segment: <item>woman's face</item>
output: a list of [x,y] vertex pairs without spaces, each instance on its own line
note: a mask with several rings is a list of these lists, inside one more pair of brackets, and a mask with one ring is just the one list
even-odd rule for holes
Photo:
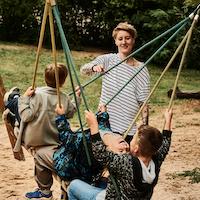
[[118,52],[127,56],[128,55],[130,54],[132,50],[135,43],[135,39],[131,36],[129,32],[122,30],[120,30],[117,34],[115,39],[115,43],[118,48]]

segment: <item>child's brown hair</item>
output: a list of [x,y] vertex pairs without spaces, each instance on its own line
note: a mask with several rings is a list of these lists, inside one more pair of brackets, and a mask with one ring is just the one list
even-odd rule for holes
[[[56,88],[56,84],[55,71],[55,64],[50,64],[46,67],[45,72],[45,81],[47,85],[47,86],[51,87]],[[61,63],[57,63],[57,68],[59,79],[59,86],[61,87],[64,83],[68,74],[68,70],[66,66],[65,65]]]
[[148,125],[143,125],[138,128],[138,133],[137,131],[138,137],[139,153],[143,156],[151,156],[155,154],[158,151],[162,144],[163,138],[161,132],[157,129]]

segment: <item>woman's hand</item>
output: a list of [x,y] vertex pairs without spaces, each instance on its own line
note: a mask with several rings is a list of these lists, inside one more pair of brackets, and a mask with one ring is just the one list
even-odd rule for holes
[[99,73],[104,72],[104,66],[102,65],[96,65],[92,67],[92,69],[94,72],[98,72]]

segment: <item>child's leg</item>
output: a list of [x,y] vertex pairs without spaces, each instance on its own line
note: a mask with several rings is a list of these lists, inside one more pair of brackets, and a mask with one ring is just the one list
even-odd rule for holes
[[34,156],[35,168],[35,179],[38,184],[39,188],[44,189],[50,190],[51,187],[53,183],[53,179],[52,174],[54,172],[53,163],[53,155],[55,151],[57,148],[57,146],[44,146],[46,147],[41,147],[41,148],[37,150]]
[[27,197],[31,199],[32,198],[39,198],[38,194],[39,195],[44,195],[45,198],[47,198],[45,196],[49,196],[50,200],[52,198],[52,194],[51,190],[50,190],[53,183],[53,179],[52,174],[54,172],[53,163],[53,155],[57,148],[57,146],[47,146],[43,147],[40,147],[42,148],[36,150],[36,152],[34,156],[35,168],[35,179],[38,185],[39,189],[38,191],[30,192],[27,193],[26,196]]
[[6,108],[8,108],[11,112],[15,118],[18,122],[20,125],[21,119],[19,115],[18,108],[18,98],[15,98],[11,100],[7,103]]
[[17,120],[19,125],[21,120],[21,119],[19,115],[18,108],[18,99],[20,96],[19,88],[15,87],[14,87],[12,88],[7,92],[6,92],[4,96],[4,100],[5,108],[8,108],[12,114],[11,114],[10,118],[11,116],[11,122],[13,126],[14,124],[16,119]]
[[82,199],[80,200],[96,199],[96,197],[103,189],[92,186],[85,182],[78,179],[74,179],[70,184],[68,188],[68,196],[69,200],[77,200]]

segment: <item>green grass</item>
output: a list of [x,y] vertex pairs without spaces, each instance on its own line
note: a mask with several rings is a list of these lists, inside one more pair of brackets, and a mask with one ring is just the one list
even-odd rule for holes
[[176,178],[180,178],[189,177],[190,184],[191,183],[199,183],[200,181],[200,168],[195,168],[192,170],[187,170],[180,173],[176,173],[170,174],[168,175],[170,176],[174,179]]
[[[6,90],[14,86],[18,86],[23,93],[32,83],[36,53],[37,48],[33,46],[24,46],[16,44],[2,43],[0,41],[0,58],[1,62],[0,69],[0,73],[3,79]],[[158,87],[155,92],[151,97],[150,104],[154,106],[164,106],[168,105],[169,99],[167,96],[167,91],[171,88],[173,88],[174,81],[176,76],[176,69],[170,69],[166,74]],[[199,91],[199,83],[200,71],[188,69],[183,69],[178,85],[181,90]],[[101,80],[99,79],[85,88],[85,94],[90,110],[96,111],[99,99],[101,88]],[[41,53],[37,75],[36,81],[36,85],[40,86],[44,85],[44,69],[46,65],[52,62],[51,51],[49,50],[43,49]],[[88,62],[94,58],[90,56],[86,57],[73,57],[76,68],[76,70],[82,84],[88,82],[90,78],[84,76],[80,76],[79,70],[81,65]],[[165,66],[159,66],[148,65],[149,70],[151,78],[151,87],[155,84]],[[69,77],[63,89],[67,93],[71,92],[71,87]],[[65,57],[62,51],[58,51],[57,54],[58,58],[58,62],[65,62]],[[75,126],[77,123],[77,119],[76,117],[71,121]],[[176,100],[175,103],[180,105],[184,100]],[[82,104],[81,109],[81,113],[83,113],[84,107]],[[200,112],[197,109],[196,112]]]

